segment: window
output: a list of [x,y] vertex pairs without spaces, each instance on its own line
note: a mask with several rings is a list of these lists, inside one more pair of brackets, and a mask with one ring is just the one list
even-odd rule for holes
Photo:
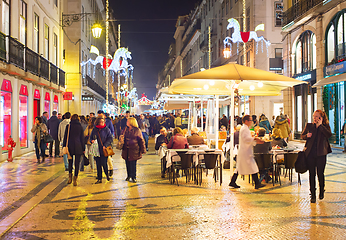
[[48,61],[49,57],[49,26],[46,24],[45,23],[44,38],[45,43],[44,50],[44,56]]
[[39,17],[35,12],[34,14],[34,25],[33,42],[33,49],[35,52],[39,53]]
[[246,31],[250,31],[250,8],[247,8],[246,13]]
[[58,38],[57,34],[53,33],[53,61],[56,66],[58,65]]
[[20,3],[20,19],[19,23],[20,27],[20,36],[19,34],[20,39],[19,39],[21,43],[25,45],[26,43],[26,10],[27,4],[23,1],[21,0]]
[[28,146],[28,136],[27,132],[28,120],[28,97],[24,95],[19,95],[19,121],[20,147],[23,148],[29,147]]
[[9,6],[9,0],[3,0],[2,3],[2,32],[7,35],[9,35],[10,26],[10,22],[9,13],[10,15]]
[[282,54],[283,50],[282,48],[275,48],[275,58],[282,58]]
[[58,0],[54,0],[54,6],[56,6],[57,8],[58,4]]
[[282,21],[283,7],[283,3],[281,2],[274,2],[274,11],[275,23],[275,27],[282,27]]
[[11,125],[12,127],[11,120],[11,116],[12,96],[11,92],[3,91],[1,91],[0,104],[0,143],[3,147],[2,146],[2,150],[7,150],[6,142],[9,137],[11,134]]
[[326,41],[326,47],[325,51],[326,65],[329,64],[333,64],[337,62],[340,62],[345,61],[346,57],[346,9],[341,10],[343,11],[338,12],[335,16],[331,21],[327,27],[325,39]]
[[[311,71],[316,68],[316,38],[314,34],[310,31],[304,31],[300,36],[297,42],[296,47],[294,51],[295,55],[295,74],[303,73],[304,72]],[[282,49],[281,51],[281,56],[282,54]]]
[[247,51],[246,56],[246,66],[250,67],[250,51]]

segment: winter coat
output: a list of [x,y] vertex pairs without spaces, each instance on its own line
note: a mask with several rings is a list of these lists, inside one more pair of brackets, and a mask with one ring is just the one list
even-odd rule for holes
[[82,121],[81,120],[81,125],[83,129],[83,131],[87,128],[88,124],[85,120],[84,122]]
[[47,126],[49,130],[50,134],[54,140],[58,140],[58,131],[60,122],[58,118],[56,117],[58,116],[52,116],[49,120],[48,119]]
[[201,145],[205,144],[204,141],[203,137],[198,135],[197,133],[193,133],[191,136],[187,137],[188,144],[191,145]]
[[65,119],[59,124],[58,133],[58,139],[61,143],[63,141],[66,127],[70,122],[70,119]]
[[291,132],[291,131],[289,127],[287,119],[281,119],[283,118],[276,120],[275,123],[274,128],[277,128],[281,130],[281,133],[283,138],[287,138]]
[[[305,155],[307,158],[312,148],[316,137],[317,139],[317,149],[316,156],[322,156],[327,155],[327,154],[332,152],[328,138],[329,139],[332,135],[331,130],[329,125],[325,125],[321,124],[318,128],[317,132],[316,124],[312,123],[307,123],[301,135],[302,139],[306,140],[305,147],[304,146],[305,151]],[[309,138],[307,137],[307,133],[311,132],[312,134],[313,135]]]
[[258,167],[254,159],[253,152],[254,139],[251,135],[251,134],[250,130],[248,126],[244,124],[241,128],[239,134],[239,145],[237,159],[236,166],[236,170],[238,174],[243,175],[248,175],[256,173],[260,172],[259,171]]
[[282,148],[287,146],[287,144],[284,139],[283,139],[279,137],[280,138],[274,138],[272,142],[271,141],[271,145],[272,147],[276,146],[280,146],[278,147]]
[[143,119],[139,119],[138,121],[138,125],[142,133],[143,132],[144,132],[148,134],[149,136],[149,129],[150,125],[149,120],[145,118],[146,119],[141,120]]
[[262,117],[259,123],[260,124],[258,125],[266,130],[266,134],[269,134],[270,133],[272,129],[270,124],[267,118],[265,116],[264,118]]
[[133,127],[132,126],[131,130],[128,128],[125,129],[124,136],[124,144],[122,150],[122,158],[129,161],[138,160],[142,158],[142,154],[146,153],[145,141],[144,141],[141,130],[139,128]]
[[189,145],[186,138],[182,135],[182,134],[178,133],[171,137],[171,138],[167,146],[168,149],[188,149],[189,147]]
[[[77,120],[72,120],[68,126],[67,124],[65,131],[63,141],[63,147],[66,147],[66,142],[69,152],[70,155],[82,155],[85,150],[84,136],[84,132],[82,127],[79,121]],[[68,144],[67,141],[67,136],[68,138]]]
[[167,136],[165,136],[161,134],[157,137],[155,145],[155,150],[159,150],[160,146],[164,143],[166,143],[167,145],[168,141]]
[[108,127],[105,126],[104,128],[100,128],[94,127],[90,135],[90,140],[94,140],[97,139],[100,155],[104,156],[103,151],[103,146],[107,147],[112,145],[113,139],[111,132]]
[[106,125],[109,129],[113,137],[114,135],[114,128],[111,118],[108,117],[104,120],[106,120]]
[[182,120],[180,116],[176,117],[174,121],[175,127],[181,127],[182,125]]
[[38,143],[38,146],[40,146],[40,141],[42,140],[43,134],[45,131],[47,134],[48,130],[46,126],[44,123],[42,123],[38,126],[35,124],[31,130],[32,133],[34,133],[34,139],[32,140],[36,141],[37,139]]

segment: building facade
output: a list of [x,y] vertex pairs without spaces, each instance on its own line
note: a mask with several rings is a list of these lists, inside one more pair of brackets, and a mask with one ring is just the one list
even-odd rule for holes
[[312,122],[312,113],[317,109],[321,109],[327,112],[333,134],[332,142],[336,143],[340,143],[340,131],[346,118],[345,105],[345,91],[344,82],[346,79],[345,45],[346,41],[345,21],[346,1],[328,1],[316,0],[310,1],[302,0],[300,1],[284,1],[283,28],[284,50],[284,63],[285,75],[302,80],[307,81],[308,84],[304,84],[295,87],[293,92],[289,99],[292,103],[292,108],[289,109],[294,117],[295,123],[292,129],[295,133],[295,138],[300,138],[300,135],[306,123]]
[[[176,24],[176,31],[174,35],[174,43],[170,46],[168,62],[160,73],[157,88],[168,86],[175,78],[202,70],[218,66],[233,62],[268,71],[272,70],[278,73],[282,73],[282,52],[281,31],[282,23],[281,18],[276,17],[282,12],[283,5],[282,1],[276,1],[270,0],[262,1],[248,0],[244,1],[238,0],[223,0],[219,1],[211,0],[204,0],[188,15],[179,17]],[[268,116],[277,115],[281,112],[284,104],[284,94],[282,96],[264,97],[240,96],[236,106],[236,114],[253,114],[260,115],[263,113]],[[230,56],[224,57],[224,50],[225,48],[224,39],[233,35],[234,31],[247,32],[254,31],[259,24],[264,24],[264,29],[257,31],[258,36],[263,36],[266,41],[270,41],[270,45],[265,44],[265,42],[251,40],[246,43],[245,54],[243,44],[236,43],[232,43],[230,48],[231,52]],[[281,66],[274,69],[270,68],[270,59],[274,59],[274,62],[281,62]],[[231,17],[235,20],[236,25],[241,27],[239,29],[234,27],[228,28]],[[219,114],[225,114],[229,117],[229,107],[222,107]],[[245,19],[246,30],[243,27],[243,19]],[[256,12],[261,12],[261,14],[256,14]]]
[[5,158],[7,147],[7,139],[11,136],[17,144],[16,148],[14,149],[13,156],[17,156],[32,151],[34,147],[31,130],[36,116],[41,116],[44,111],[48,112],[49,116],[53,110],[60,112],[64,112],[63,103],[63,93],[65,90],[65,73],[62,69],[63,65],[62,48],[63,50],[62,31],[60,25],[62,4],[57,0],[50,1],[38,0],[1,0],[0,5],[1,14],[0,23],[0,82],[1,86],[0,109],[0,144],[2,147],[2,152],[1,157]]
[[[102,31],[100,39],[95,39],[92,34],[92,27],[95,22],[101,23],[104,27],[104,22],[106,18],[106,6],[104,0],[64,0],[64,5],[62,14],[64,26],[64,69],[66,73],[66,92],[73,92],[73,100],[65,100],[65,109],[73,113],[87,115],[91,112],[96,112],[104,107],[106,99],[106,86],[105,71],[100,64],[96,65],[89,63],[81,67],[81,63],[85,62],[89,59],[95,60],[98,55],[90,51],[92,46],[96,47],[101,55],[105,56],[106,48],[106,40],[105,31]],[[116,28],[114,22],[110,20],[109,34],[109,53],[112,57],[116,49]],[[115,76],[110,74],[108,85]],[[109,85],[109,94],[113,87]],[[73,21],[74,15],[77,20]],[[110,12],[110,19],[112,15]]]

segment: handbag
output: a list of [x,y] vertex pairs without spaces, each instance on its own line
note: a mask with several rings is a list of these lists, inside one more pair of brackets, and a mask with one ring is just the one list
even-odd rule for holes
[[68,157],[68,159],[72,159],[72,158],[68,150],[68,143],[69,137],[70,125],[69,125],[67,138],[66,145],[62,150],[63,150],[63,154],[65,155],[65,153]]
[[105,148],[107,149],[104,149],[103,146],[104,148],[101,137],[100,136],[99,132],[98,130],[98,135],[99,135],[102,147],[103,151],[105,157],[111,156],[115,154],[113,150],[111,145]]
[[297,173],[301,173],[301,174],[306,172],[308,169],[306,162],[305,152],[304,151],[300,151],[298,154],[297,161],[296,159],[295,166],[295,170]]
[[54,141],[54,140],[50,134],[48,133],[44,135],[44,139],[43,139],[45,143],[50,143]]
[[88,166],[90,164],[89,159],[84,155],[86,154],[83,154],[84,166]]
[[94,140],[94,141],[91,145],[88,151],[88,154],[93,156],[96,157],[100,157],[100,154],[98,145],[98,141],[96,140]]

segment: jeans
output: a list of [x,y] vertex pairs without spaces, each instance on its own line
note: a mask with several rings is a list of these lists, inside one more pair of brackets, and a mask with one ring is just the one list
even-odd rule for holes
[[79,167],[80,163],[81,155],[77,154],[79,155],[71,155],[72,159],[68,159],[69,167],[69,173],[72,174],[73,166],[73,157],[74,159],[75,164],[74,169],[75,171],[74,176],[76,176],[77,178],[79,171]]
[[56,140],[55,140],[49,144],[49,155],[52,155],[53,149],[53,145],[54,143],[55,152],[55,156],[59,157],[60,153],[60,143],[58,139]]
[[130,160],[125,160],[127,172],[128,177],[135,179],[136,179],[136,166],[137,160],[129,161]]
[[319,183],[320,191],[323,191],[325,186],[325,179],[324,172],[326,164],[326,155],[322,156],[310,156],[310,154],[307,160],[307,164],[309,171],[309,176],[310,190],[311,194],[315,194],[316,190],[316,172],[318,179]]
[[37,159],[40,159],[40,156],[44,157],[45,156],[46,144],[42,139],[40,143],[40,148],[38,145],[38,141],[36,137],[35,138],[35,151]]
[[63,157],[65,169],[68,169],[69,167],[68,159],[68,155],[66,154],[64,154]]
[[107,158],[109,157],[101,156],[99,157],[95,157],[97,169],[97,178],[98,180],[102,180],[102,168],[103,168],[105,175],[108,176],[108,171]]
[[146,148],[148,151],[148,140],[149,138],[147,133],[146,132],[142,132],[142,135],[145,141]]

